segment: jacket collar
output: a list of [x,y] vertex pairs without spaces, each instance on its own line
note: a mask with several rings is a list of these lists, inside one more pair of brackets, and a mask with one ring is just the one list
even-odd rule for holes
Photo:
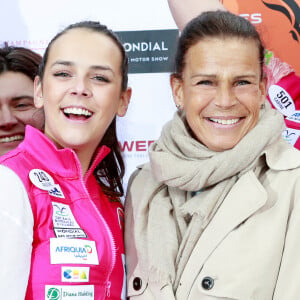
[[[59,176],[67,178],[76,178],[82,174],[81,167],[79,160],[76,154],[73,150],[68,148],[58,149],[54,143],[45,135],[40,131],[34,128],[27,124],[26,128],[24,141],[20,145],[19,147],[34,160],[38,162],[39,168],[46,170],[51,170],[51,172]],[[98,150],[95,158],[93,162],[86,175],[90,175],[95,168],[104,158],[111,150],[106,146],[101,146]]]
[[267,165],[268,163],[269,168],[277,171],[294,169],[300,166],[300,151],[296,149],[290,145],[285,141],[282,138],[278,143],[270,145],[265,151],[266,159]]
[[[249,217],[263,206],[267,200],[267,193],[256,177],[253,171],[249,171],[242,176],[233,187],[220,207],[215,216],[208,225],[202,234],[193,251],[190,258],[187,263],[182,275],[181,280],[183,282],[192,284],[193,280],[190,278],[196,278],[199,272],[199,266],[202,266],[206,260],[218,245],[226,236],[230,232],[245,221]],[[187,299],[187,295],[185,293],[190,290],[190,286],[183,289],[178,288],[176,296],[177,295],[178,299]],[[198,264],[194,264],[196,260]]]

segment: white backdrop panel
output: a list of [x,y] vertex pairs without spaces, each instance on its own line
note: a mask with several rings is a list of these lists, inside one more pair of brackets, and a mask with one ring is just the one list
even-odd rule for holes
[[[170,12],[166,0],[154,0],[150,1],[142,0],[112,0],[108,1],[100,0],[15,0],[6,1],[1,0],[0,37],[0,43],[6,41],[11,45],[28,47],[42,54],[50,39],[59,31],[69,24],[84,20],[95,20],[99,21],[115,31],[133,31],[177,29]],[[126,188],[128,177],[136,166],[148,160],[147,152],[149,144],[159,136],[163,124],[172,117],[175,110],[175,106],[172,100],[169,84],[169,73],[140,73],[129,75],[129,84],[133,90],[132,98],[127,115],[123,118],[118,119],[118,131],[120,143],[124,151],[125,162],[127,167],[124,184]]]

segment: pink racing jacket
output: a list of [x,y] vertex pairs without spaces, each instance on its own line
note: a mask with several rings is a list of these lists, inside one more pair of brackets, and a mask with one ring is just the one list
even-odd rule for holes
[[268,99],[271,102],[272,106],[282,113],[284,116],[286,127],[283,136],[286,140],[296,148],[300,150],[300,77],[294,72],[292,72],[282,78],[274,84],[270,86],[269,90]]
[[21,179],[27,191],[34,219],[34,232],[31,259],[31,265],[26,295],[25,299],[31,300],[52,299],[125,299],[126,290],[124,264],[123,225],[124,219],[123,208],[120,202],[111,202],[103,193],[93,173],[96,167],[109,152],[109,148],[104,146],[100,148],[94,161],[83,178],[81,171],[81,166],[76,154],[71,149],[59,149],[41,132],[27,125],[25,138],[19,147],[0,158],[0,163],[12,169]]
[[282,135],[285,140],[296,148],[300,150],[300,78],[288,64],[282,62],[276,57],[272,56],[269,63],[265,68],[268,79],[268,95],[267,97],[273,108],[277,109],[284,117],[286,127]]

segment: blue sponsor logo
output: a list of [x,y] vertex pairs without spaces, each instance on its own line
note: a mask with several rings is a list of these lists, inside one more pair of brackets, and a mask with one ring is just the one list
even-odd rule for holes
[[59,197],[63,198],[63,195],[61,191],[57,189],[59,188],[55,187],[49,190],[49,194],[56,197]]
[[57,246],[56,251],[57,252],[61,252],[62,254],[62,252],[66,253],[70,252],[75,253],[87,253],[87,252],[86,248],[81,247],[77,247],[61,246]]
[[72,270],[68,269],[69,270],[65,270],[63,273],[63,275],[66,279],[70,279],[73,277],[71,276]]
[[87,255],[92,253],[93,252],[91,247],[89,245],[85,245],[84,247],[63,246],[57,246],[55,252],[58,253],[73,253],[75,257],[85,260],[87,259]]

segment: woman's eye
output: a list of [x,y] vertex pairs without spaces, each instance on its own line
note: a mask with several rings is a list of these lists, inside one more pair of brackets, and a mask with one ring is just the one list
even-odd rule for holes
[[105,82],[109,82],[109,80],[105,77],[100,75],[96,75],[92,77],[94,79],[98,81]]
[[201,80],[196,83],[198,85],[212,85],[212,81],[208,80]]
[[242,85],[246,85],[250,84],[250,81],[246,80],[240,80],[238,81],[237,81],[236,85],[241,86]]
[[70,77],[70,74],[69,73],[60,71],[61,72],[55,72],[54,75],[56,77]]

